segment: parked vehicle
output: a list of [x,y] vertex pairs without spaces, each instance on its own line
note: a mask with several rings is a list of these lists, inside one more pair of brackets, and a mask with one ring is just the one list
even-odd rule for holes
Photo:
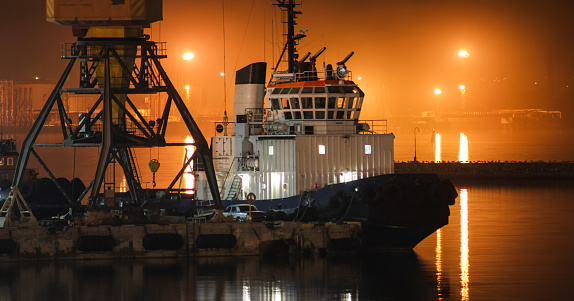
[[259,211],[256,206],[247,204],[239,204],[235,205],[231,205],[226,208],[223,212],[224,216],[230,216],[234,217],[238,221],[246,221],[250,220],[255,221],[261,221],[265,220],[265,214],[263,211]]

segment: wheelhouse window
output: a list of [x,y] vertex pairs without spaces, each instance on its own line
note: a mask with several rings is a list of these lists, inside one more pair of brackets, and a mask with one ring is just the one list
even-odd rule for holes
[[280,103],[279,105],[279,100],[274,98],[275,99],[271,99],[272,109],[275,110],[280,110],[281,108]]
[[292,98],[290,99],[291,105],[291,109],[298,109],[300,108],[299,99],[297,98]]
[[304,94],[313,93],[313,87],[303,87],[301,94],[302,93],[306,93]]
[[316,97],[315,100],[315,108],[318,109],[324,109],[325,107],[325,97]]
[[302,98],[301,98],[304,110],[305,109],[313,109],[313,98],[309,97],[304,97]]

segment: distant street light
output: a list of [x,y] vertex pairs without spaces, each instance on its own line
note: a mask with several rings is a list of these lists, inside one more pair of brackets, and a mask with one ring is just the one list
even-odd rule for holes
[[439,95],[443,92],[439,89],[437,87],[434,91],[434,93],[437,97],[437,111],[435,115],[436,115],[436,118],[438,118],[438,114],[440,110],[440,102]]
[[194,58],[194,54],[190,52],[187,52],[182,55],[182,59],[188,61]]
[[465,111],[466,107],[465,92],[465,86],[463,85],[459,85],[459,89],[461,93],[461,111]]

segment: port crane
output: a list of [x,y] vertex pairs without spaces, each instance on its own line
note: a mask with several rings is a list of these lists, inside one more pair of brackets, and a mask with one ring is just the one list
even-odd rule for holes
[[[135,205],[143,206],[151,202],[159,203],[173,195],[174,186],[192,160],[199,160],[203,166],[216,209],[222,208],[209,146],[194,119],[159,61],[167,57],[164,43],[153,42],[143,31],[152,23],[162,20],[162,0],[116,0],[112,1],[46,0],[47,21],[70,27],[77,41],[65,45],[62,58],[68,60],[68,64],[23,142],[12,185],[17,187],[21,182],[31,154],[36,158],[71,204],[78,203],[88,194],[88,211],[108,195],[104,191],[105,174],[111,164],[119,164],[127,183],[130,198]],[[190,145],[185,143],[168,143],[165,136],[171,110],[177,111],[194,141],[195,150],[167,188],[143,190],[132,150],[138,148],[181,146]],[[77,199],[73,199],[58,183],[55,177],[42,161],[35,149],[40,146],[63,147],[95,147],[100,149],[94,177]],[[157,120],[146,120],[134,102],[132,95],[163,94],[167,99]],[[57,143],[36,143],[37,139],[53,107],[57,112],[63,140]],[[65,95],[91,95],[90,109],[80,115],[78,124],[73,124],[64,104]],[[79,66],[79,86],[70,87],[71,71]]]

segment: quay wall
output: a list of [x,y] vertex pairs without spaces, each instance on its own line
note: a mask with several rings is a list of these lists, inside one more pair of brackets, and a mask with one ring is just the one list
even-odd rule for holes
[[551,179],[568,178],[574,178],[574,162],[472,162],[468,163],[452,162],[442,162],[438,163],[426,162],[395,162],[395,173],[403,174],[408,173],[434,173],[438,175],[442,178],[459,179],[484,179],[503,178],[514,179],[530,178],[534,179],[541,178]]
[[278,255],[346,253],[355,251],[359,244],[360,223],[332,224],[310,224],[291,222],[284,222],[271,224],[259,223],[194,223],[162,225],[158,224],[112,226],[103,225],[97,226],[76,226],[60,231],[47,227],[23,228],[0,228],[0,261],[33,260],[71,260],[131,258],[199,257],[203,256]]

